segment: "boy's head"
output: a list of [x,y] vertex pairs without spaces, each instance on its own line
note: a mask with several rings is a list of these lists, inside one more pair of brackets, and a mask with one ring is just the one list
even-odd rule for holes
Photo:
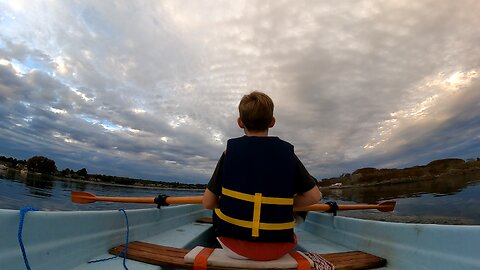
[[275,119],[273,116],[274,104],[270,97],[262,92],[255,91],[247,95],[243,96],[239,104],[239,119],[238,123],[241,128],[245,128],[250,131],[263,131],[267,130],[275,124]]

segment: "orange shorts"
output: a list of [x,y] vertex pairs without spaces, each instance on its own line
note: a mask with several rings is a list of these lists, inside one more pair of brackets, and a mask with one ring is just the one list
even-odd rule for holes
[[294,236],[294,242],[253,242],[241,240],[236,239],[228,237],[219,237],[219,240],[227,247],[232,251],[237,254],[245,257],[252,260],[261,261],[265,261],[274,260],[279,258],[289,253],[295,246],[297,242],[296,236]]

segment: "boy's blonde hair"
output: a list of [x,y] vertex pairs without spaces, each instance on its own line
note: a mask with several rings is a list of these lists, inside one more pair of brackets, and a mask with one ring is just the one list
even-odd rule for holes
[[268,129],[273,119],[273,115],[274,105],[272,100],[269,96],[264,93],[258,91],[254,91],[247,95],[244,95],[240,102],[238,107],[239,111],[240,118],[243,123],[248,130],[255,131],[263,131]]

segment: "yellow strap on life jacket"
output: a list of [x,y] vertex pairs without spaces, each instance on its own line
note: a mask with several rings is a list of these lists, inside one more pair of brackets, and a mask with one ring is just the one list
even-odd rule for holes
[[241,220],[236,218],[230,217],[222,213],[220,209],[215,209],[215,213],[216,213],[218,217],[227,222],[241,227],[248,228],[252,228],[252,237],[259,237],[259,229],[266,230],[279,230],[290,229],[294,227],[294,221],[285,223],[264,223],[260,222],[261,210],[261,204],[288,205],[293,205],[294,201],[293,198],[265,197],[260,193],[256,193],[253,195],[232,190],[222,187],[222,195],[245,201],[252,202],[253,204],[253,214],[252,221]]
[[[255,195],[253,195],[236,191],[228,189],[224,187],[222,187],[222,195],[225,195],[234,198],[242,200],[251,202],[255,203]],[[267,197],[263,197],[262,195],[261,199],[261,203],[264,204],[286,205],[293,205],[293,201],[294,202],[293,198],[287,198]]]
[[258,237],[259,235],[260,216],[262,200],[262,194],[260,193],[255,193],[254,198],[253,220],[252,229],[252,237]]
[[[253,228],[253,222],[251,221],[247,221],[234,218],[228,216],[221,212],[220,208],[215,208],[215,212],[218,217],[227,222],[241,227],[248,228]],[[294,221],[290,222],[284,223],[266,223],[260,222],[259,225],[259,229],[264,230],[281,230],[290,229],[294,228]]]

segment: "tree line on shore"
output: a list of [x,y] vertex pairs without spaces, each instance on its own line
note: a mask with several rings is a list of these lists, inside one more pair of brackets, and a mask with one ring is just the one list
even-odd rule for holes
[[189,184],[177,182],[156,181],[117,176],[113,176],[100,174],[89,174],[86,168],[83,168],[76,171],[69,168],[66,168],[60,171],[57,168],[55,161],[43,156],[34,156],[27,160],[20,160],[10,157],[0,156],[0,163],[9,168],[17,170],[24,170],[31,172],[52,175],[61,178],[82,180],[94,182],[114,184],[133,186],[140,186],[164,188],[193,189],[206,189],[206,184]]
[[344,174],[338,177],[323,179],[319,183],[319,187],[331,187],[336,188],[354,186],[363,186],[387,184],[434,180],[443,176],[464,174],[468,172],[480,170],[480,158],[466,160],[455,158],[449,158],[432,161],[426,165],[416,166],[400,169],[380,169],[368,167],[366,168],[358,169],[351,173]]
[[[341,187],[384,184],[391,183],[397,183],[428,180],[433,180],[441,175],[452,174],[461,174],[467,171],[480,170],[480,158],[466,160],[454,158],[431,161],[428,165],[417,166],[401,169],[378,169],[369,167],[355,170],[354,172],[344,174],[338,177],[328,178],[322,179],[318,184],[319,187]],[[31,172],[53,175],[57,177],[71,179],[76,179],[95,182],[133,186],[142,186],[164,188],[201,189],[206,189],[206,184],[189,184],[177,182],[156,181],[98,174],[89,174],[85,167],[76,171],[69,168],[58,170],[54,161],[43,156],[35,156],[27,160],[20,160],[10,157],[0,156],[0,163],[9,168]]]

